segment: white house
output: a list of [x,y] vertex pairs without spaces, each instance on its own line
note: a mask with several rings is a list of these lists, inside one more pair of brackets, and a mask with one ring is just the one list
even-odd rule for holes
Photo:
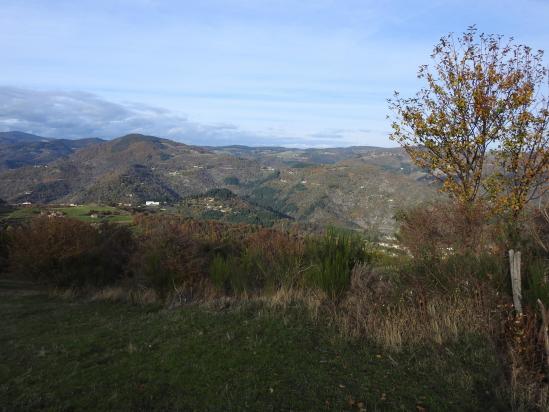
[[159,206],[160,204],[160,202],[156,201],[146,201],[145,204],[147,206]]

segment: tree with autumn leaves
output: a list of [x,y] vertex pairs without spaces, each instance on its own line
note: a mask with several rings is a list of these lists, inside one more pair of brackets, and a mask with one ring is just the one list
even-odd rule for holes
[[442,182],[442,188],[465,210],[469,210],[479,203],[488,204],[492,211],[510,221],[516,221],[530,200],[543,195],[548,190],[549,172],[549,104],[548,97],[549,81],[548,70],[543,61],[543,51],[535,51],[502,36],[479,34],[474,26],[460,36],[451,34],[442,38],[434,48],[432,56],[433,64],[420,66],[418,77],[427,83],[414,97],[403,98],[396,92],[389,104],[393,112],[391,138],[402,146],[418,166],[427,170]]

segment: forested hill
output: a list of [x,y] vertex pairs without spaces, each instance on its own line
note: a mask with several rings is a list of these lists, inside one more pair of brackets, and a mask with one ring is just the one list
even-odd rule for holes
[[323,149],[295,149],[276,147],[253,147],[239,146],[217,147],[198,147],[152,136],[133,134],[106,141],[98,139],[71,140],[44,138],[32,135],[11,132],[0,134],[1,155],[0,160],[0,197],[12,203],[30,202],[35,203],[120,203],[138,205],[150,200],[177,205],[190,196],[203,195],[214,189],[228,189],[243,201],[238,205],[250,204],[302,222],[366,228],[371,226],[388,233],[394,228],[393,214],[400,207],[417,203],[435,196],[435,183],[424,173],[413,166],[405,153],[399,148],[356,147]]

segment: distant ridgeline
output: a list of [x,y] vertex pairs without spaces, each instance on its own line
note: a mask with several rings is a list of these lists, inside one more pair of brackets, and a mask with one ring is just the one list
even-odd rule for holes
[[11,203],[96,203],[101,204],[114,203],[134,206],[143,205],[148,201],[178,207],[180,212],[191,216],[268,224],[281,219],[323,225],[334,225],[352,228],[373,228],[388,233],[394,230],[394,215],[400,207],[412,205],[437,196],[436,183],[424,172],[414,167],[405,152],[399,148],[355,147],[322,149],[293,149],[278,147],[250,147],[244,146],[198,147],[152,136],[132,134],[110,140],[90,138],[77,140],[47,138],[19,132],[0,132],[0,197]]

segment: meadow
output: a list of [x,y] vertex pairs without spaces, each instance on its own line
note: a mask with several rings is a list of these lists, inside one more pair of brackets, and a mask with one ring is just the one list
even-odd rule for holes
[[57,213],[66,217],[90,223],[97,222],[130,223],[132,220],[131,213],[125,210],[111,206],[92,204],[68,206],[51,205],[53,206],[34,206],[30,205],[25,207],[17,207],[0,215],[0,221],[4,220],[11,221],[24,221],[40,215],[40,214]]
[[464,336],[458,341],[442,346],[418,345],[396,353],[372,343],[346,338],[320,319],[311,319],[304,307],[294,306],[282,308],[251,301],[240,302],[222,309],[196,305],[168,311],[158,304],[140,305],[51,297],[40,291],[30,295],[6,294],[2,289],[1,309],[0,402],[3,410],[318,410],[498,410],[506,409],[498,391],[503,380],[503,370],[489,341],[478,335]]

